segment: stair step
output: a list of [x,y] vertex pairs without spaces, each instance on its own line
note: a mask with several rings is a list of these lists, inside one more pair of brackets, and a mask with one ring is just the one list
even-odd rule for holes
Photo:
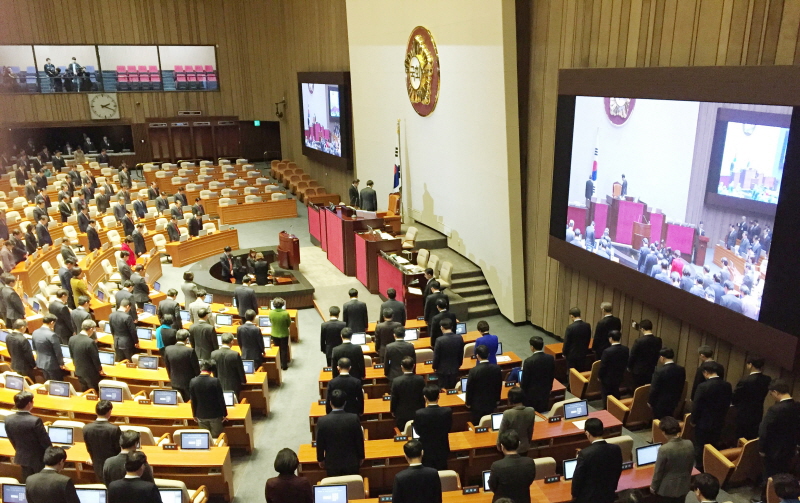
[[491,291],[488,285],[479,285],[477,286],[469,287],[465,288],[453,289],[453,291],[462,297],[466,298],[471,297],[486,295],[488,294],[491,295]]
[[488,305],[472,307],[469,308],[468,311],[471,319],[496,315],[501,313],[496,304],[493,305]]
[[484,278],[470,278],[466,279],[454,280],[451,283],[450,289],[455,291],[472,287],[481,286],[488,288],[488,284]]
[[495,304],[494,296],[490,293],[479,295],[463,298],[469,306],[479,305],[484,304],[488,304],[490,303]]
[[451,274],[451,279],[456,280],[454,279],[475,278],[484,278],[483,274],[481,270],[476,270],[460,271],[454,270]]

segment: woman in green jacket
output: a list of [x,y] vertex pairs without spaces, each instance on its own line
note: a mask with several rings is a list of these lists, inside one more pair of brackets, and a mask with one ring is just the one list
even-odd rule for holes
[[278,345],[280,352],[280,356],[281,366],[283,370],[287,370],[289,357],[288,351],[289,337],[289,329],[291,322],[290,314],[284,309],[285,303],[284,299],[277,297],[272,301],[273,307],[270,311],[269,317],[271,322],[271,339]]

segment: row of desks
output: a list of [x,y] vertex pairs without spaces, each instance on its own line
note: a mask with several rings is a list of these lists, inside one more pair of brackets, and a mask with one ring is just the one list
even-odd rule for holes
[[213,234],[192,238],[186,241],[180,242],[172,242],[165,245],[167,254],[171,257],[173,266],[180,267],[191,264],[205,258],[222,254],[223,250],[226,246],[230,246],[232,250],[238,250],[239,246],[238,231],[234,228],[226,230],[214,232]]

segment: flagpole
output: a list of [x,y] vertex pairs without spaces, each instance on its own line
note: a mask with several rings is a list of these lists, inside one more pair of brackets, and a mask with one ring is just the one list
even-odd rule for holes
[[400,142],[400,127],[401,119],[397,119],[397,142],[399,169],[399,175],[400,185],[398,189],[398,193],[400,196],[400,205],[399,209],[402,223],[404,215],[403,208],[403,186],[402,182],[403,178],[402,172],[403,166],[401,155]]

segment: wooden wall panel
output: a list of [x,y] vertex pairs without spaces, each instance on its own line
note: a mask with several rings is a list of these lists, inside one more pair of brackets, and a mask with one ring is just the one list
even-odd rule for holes
[[[630,327],[631,319],[651,318],[666,344],[675,348],[679,362],[686,365],[689,379],[693,378],[697,363],[696,348],[701,344],[711,345],[717,351],[717,359],[728,368],[727,377],[734,382],[743,374],[746,355],[743,351],[693,327],[690,323],[664,313],[549,258],[547,252],[548,247],[558,69],[563,68],[800,64],[800,3],[787,0],[634,0],[621,2],[609,0],[534,0],[527,34],[518,33],[518,40],[526,40],[530,47],[530,57],[528,75],[519,74],[530,93],[519,101],[526,106],[528,137],[524,155],[525,207],[526,279],[531,322],[549,331],[562,334],[568,322],[568,309],[575,305],[583,310],[585,320],[593,324],[600,318],[599,303],[610,300],[623,321],[624,342],[631,343],[636,334]],[[793,374],[774,367],[767,368],[769,375],[787,377],[800,396],[800,364]]]

